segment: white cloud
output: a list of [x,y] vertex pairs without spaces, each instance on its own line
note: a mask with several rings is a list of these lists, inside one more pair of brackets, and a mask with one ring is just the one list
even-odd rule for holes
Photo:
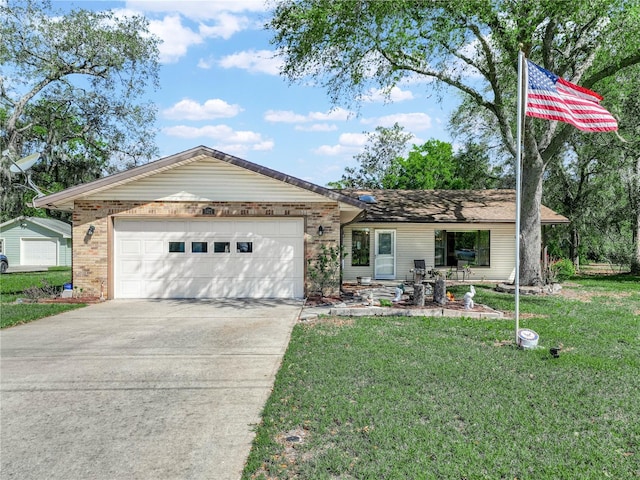
[[230,104],[220,99],[208,99],[202,104],[190,99],[183,99],[170,108],[164,110],[162,113],[165,118],[180,120],[207,120],[219,118],[229,118],[237,115],[243,110],[238,104]]
[[298,131],[317,132],[328,132],[337,130],[339,128],[335,124],[320,123],[314,124],[306,126],[307,125],[297,125],[294,129]]
[[313,153],[324,156],[333,156],[349,154],[352,155],[360,151],[367,142],[368,138],[366,134],[362,133],[344,133],[339,136],[338,145],[323,145],[314,150]]
[[265,73],[271,75],[279,75],[282,60],[276,56],[274,52],[269,50],[247,50],[223,57],[219,63],[222,68],[237,68],[245,70],[251,73]]
[[195,127],[180,125],[162,128],[162,132],[168,136],[186,139],[207,138],[220,142],[223,151],[230,153],[241,153],[241,151],[258,150],[269,150],[273,148],[274,142],[270,139],[265,139],[260,133],[249,131],[237,131],[226,125],[209,125],[201,127]]
[[309,112],[309,119],[314,121],[319,120],[323,121],[327,120],[332,121],[347,121],[352,114],[353,113],[349,111],[342,108],[336,108],[326,112]]
[[345,148],[340,145],[323,145],[313,150],[313,153],[323,156],[336,156],[345,153]]
[[201,35],[208,38],[219,38],[228,39],[235,34],[246,29],[251,25],[251,21],[247,17],[241,16],[231,15],[227,13],[222,13],[215,19],[215,25],[209,26],[211,25],[200,24],[199,29]]
[[326,112],[310,112],[305,115],[296,113],[289,110],[285,111],[273,110],[268,110],[264,115],[264,120],[275,123],[303,123],[319,121],[347,121],[352,114],[353,113],[342,108],[337,108]]
[[267,110],[263,117],[266,121],[274,123],[301,123],[309,121],[304,115],[294,113],[293,111],[292,111]]
[[149,31],[161,39],[159,47],[161,63],[175,63],[182,57],[186,55],[188,48],[193,45],[203,43],[202,37],[188,28],[183,26],[180,17],[176,15],[172,15],[163,18],[162,20],[151,20],[149,24]]
[[412,91],[404,90],[394,85],[388,92],[383,89],[371,89],[362,96],[362,101],[371,103],[398,102],[414,99]]
[[197,64],[197,67],[205,70],[209,70],[215,66],[215,58],[214,56],[210,56],[206,58],[200,58]]
[[360,147],[365,145],[368,140],[368,135],[364,133],[344,133],[339,136],[339,143],[346,146],[356,146]]
[[422,113],[400,113],[380,117],[370,118],[362,120],[363,124],[373,125],[387,127],[392,127],[396,123],[405,128],[405,130],[412,131],[421,131],[430,129],[432,126],[432,119],[428,114]]
[[131,0],[126,2],[126,7],[137,10],[146,12],[165,13],[178,13],[186,17],[197,20],[206,19],[218,18],[221,12],[231,12],[235,13],[244,12],[262,12],[266,11],[267,7],[264,0],[198,0],[168,1],[146,0]]

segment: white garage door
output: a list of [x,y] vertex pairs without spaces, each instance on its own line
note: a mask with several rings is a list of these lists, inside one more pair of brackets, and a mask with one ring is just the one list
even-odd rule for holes
[[115,298],[301,298],[304,293],[303,219],[179,220],[135,220],[117,219],[115,225]]
[[53,266],[57,265],[57,257],[58,243],[56,239],[47,238],[27,239],[22,238],[21,241],[21,265]]

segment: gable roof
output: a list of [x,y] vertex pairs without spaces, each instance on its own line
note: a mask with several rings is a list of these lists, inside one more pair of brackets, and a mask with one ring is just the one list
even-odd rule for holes
[[26,221],[34,224],[54,232],[60,235],[64,238],[71,238],[72,230],[72,226],[68,223],[54,218],[34,217],[29,217],[21,216],[0,224],[0,229],[11,224]]
[[[515,223],[515,190],[368,190],[346,189],[339,192],[357,199],[366,194],[374,197],[376,202],[367,204],[366,212],[360,221],[375,222],[448,223]],[[568,219],[545,206],[541,206],[541,224],[560,224],[569,223]]]
[[215,159],[270,179],[276,180],[300,189],[320,195],[343,204],[346,204],[357,209],[363,209],[365,204],[355,198],[344,195],[339,192],[325,188],[228,154],[204,146],[200,146],[189,150],[157,160],[141,166],[67,189],[41,198],[34,199],[34,206],[62,210],[72,210],[74,201],[94,195],[144,179],[165,172],[209,158]]

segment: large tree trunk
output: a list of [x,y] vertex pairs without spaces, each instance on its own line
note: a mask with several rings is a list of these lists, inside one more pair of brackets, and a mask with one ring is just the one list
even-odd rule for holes
[[543,285],[540,262],[541,246],[541,221],[540,208],[542,197],[542,191],[544,167],[544,163],[537,150],[535,142],[531,135],[525,135],[524,152],[522,166],[521,211],[520,256],[520,285]]
[[[634,274],[640,274],[640,196],[636,192],[635,201],[635,230],[633,234],[635,244],[634,257],[631,262],[631,272]],[[639,188],[635,191],[640,192],[640,155],[636,161],[635,181],[630,184],[632,185],[636,184]],[[634,199],[632,195],[632,206]]]
[[579,256],[580,235],[578,229],[576,225],[572,223],[570,233],[571,234],[570,247],[569,246],[571,260],[577,272],[578,272],[580,267]]

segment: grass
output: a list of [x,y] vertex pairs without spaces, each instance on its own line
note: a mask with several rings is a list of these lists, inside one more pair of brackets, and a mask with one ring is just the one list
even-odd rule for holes
[[45,284],[61,290],[64,284],[71,281],[71,269],[67,267],[53,267],[45,272],[31,272],[3,274],[0,278],[0,329],[28,322],[84,306],[84,304],[58,304],[14,303],[19,298],[24,297],[24,291],[32,287],[41,287]]
[[[600,278],[578,278],[564,288],[565,296],[521,297],[521,327],[531,328],[541,335],[538,350],[519,350],[513,344],[513,320],[478,320],[454,318],[326,318],[296,326],[271,396],[267,401],[243,478],[366,479],[567,479],[640,478],[640,289],[640,277],[616,276]],[[513,297],[479,286],[475,300],[498,309],[513,310]],[[563,345],[559,359],[552,358],[548,348]],[[301,438],[300,442],[286,441],[291,435]],[[461,295],[467,288],[461,287],[453,293]]]

